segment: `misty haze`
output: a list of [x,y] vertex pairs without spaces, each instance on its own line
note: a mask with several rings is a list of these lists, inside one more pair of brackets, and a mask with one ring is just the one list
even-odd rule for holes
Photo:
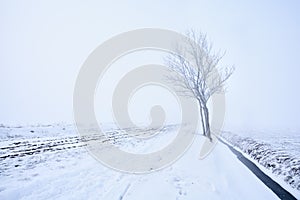
[[156,199],[300,199],[300,99],[299,88],[300,17],[299,13],[300,3],[296,1],[279,2],[269,1],[238,2],[234,1],[190,1],[186,2],[160,1],[97,1],[84,2],[74,1],[18,1],[0,1],[0,92],[0,199],[105,199],[109,200]]

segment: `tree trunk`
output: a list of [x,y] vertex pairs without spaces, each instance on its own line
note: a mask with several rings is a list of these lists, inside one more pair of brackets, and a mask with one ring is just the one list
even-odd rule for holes
[[209,118],[209,111],[206,105],[204,105],[203,108],[205,119],[205,126],[206,134],[205,134],[210,140],[211,142],[212,140],[210,127]]
[[206,132],[204,120],[203,111],[202,106],[200,101],[198,101],[199,105],[199,110],[201,118],[202,127],[203,135],[206,136]]

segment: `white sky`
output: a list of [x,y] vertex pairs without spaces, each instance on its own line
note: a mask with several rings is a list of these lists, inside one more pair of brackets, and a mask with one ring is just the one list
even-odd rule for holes
[[173,1],[97,1],[55,1],[8,1],[0,1],[0,111],[0,123],[20,124],[29,123],[43,123],[63,121],[73,122],[72,99],[74,84],[81,65],[91,52],[100,44],[114,35],[137,28],[149,27],[164,28],[182,32],[190,28],[195,28],[207,33],[210,39],[214,42],[216,49],[222,49],[227,51],[223,64],[235,64],[236,70],[228,85],[226,123],[227,127],[278,130],[300,130],[300,97],[299,90],[300,82],[299,78],[300,70],[299,62],[300,44],[300,5],[299,1],[219,1],[215,0],[205,1],[184,1],[177,3]]

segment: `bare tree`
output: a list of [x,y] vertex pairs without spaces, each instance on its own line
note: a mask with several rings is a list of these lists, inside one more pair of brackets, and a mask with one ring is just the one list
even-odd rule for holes
[[[182,95],[188,97],[196,98],[197,102],[198,102],[201,119],[203,134],[211,140],[212,140],[209,119],[208,101],[213,94],[224,91],[224,84],[232,74],[234,70],[234,66],[226,67],[220,67],[219,62],[223,57],[225,53],[215,52],[212,49],[212,43],[208,42],[206,35],[199,32],[199,33],[192,30],[187,33],[186,45],[176,47],[175,53],[171,53],[166,59],[167,64],[171,70],[172,74],[166,78],[179,88],[180,88],[178,92]],[[192,59],[194,66],[186,60],[190,60]]]

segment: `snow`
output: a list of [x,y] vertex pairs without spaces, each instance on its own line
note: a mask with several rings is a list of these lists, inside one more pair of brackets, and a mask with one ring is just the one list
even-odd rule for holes
[[282,136],[281,134],[268,133],[264,132],[256,132],[256,134],[252,133],[251,134],[241,133],[239,135],[226,131],[225,131],[220,135],[226,142],[233,146],[237,150],[241,152],[244,156],[251,160],[266,174],[295,196],[300,196],[300,158],[299,160],[300,152],[299,143],[300,141],[296,134]]
[[[268,188],[245,166],[235,156],[224,144],[218,142],[210,155],[203,160],[199,159],[200,148],[205,138],[197,134],[196,139],[189,150],[175,163],[157,172],[139,175],[118,172],[102,165],[89,154],[80,140],[72,125],[58,124],[49,126],[21,127],[4,127],[0,128],[1,139],[0,146],[0,199],[105,199],[109,200],[132,199],[214,199],[277,199],[276,195]],[[161,134],[152,138],[155,142],[165,144],[165,134]],[[128,145],[137,147],[146,145],[142,143]],[[177,129],[170,128],[165,130],[166,134]],[[126,143],[135,142],[126,139]],[[150,151],[148,146],[144,151]]]

